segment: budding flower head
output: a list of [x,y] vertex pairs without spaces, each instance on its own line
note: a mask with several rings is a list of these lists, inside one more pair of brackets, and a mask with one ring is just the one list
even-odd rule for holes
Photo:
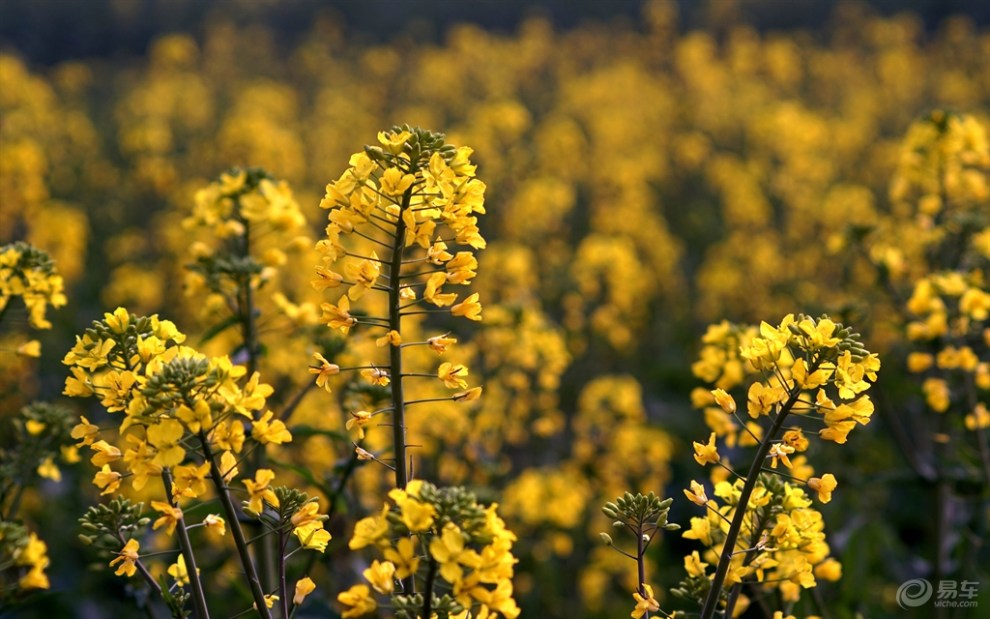
[[723,389],[718,388],[711,391],[718,406],[723,409],[726,413],[733,414],[736,412],[736,403],[733,397]]
[[693,503],[700,506],[704,506],[709,500],[706,494],[704,486],[693,480],[690,483],[690,490],[684,489],[683,491],[686,497]]

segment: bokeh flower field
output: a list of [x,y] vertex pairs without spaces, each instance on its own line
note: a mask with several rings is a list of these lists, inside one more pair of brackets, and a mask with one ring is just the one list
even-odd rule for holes
[[[909,12],[883,14],[865,4],[837,2],[814,28],[773,29],[746,22],[745,2],[709,1],[699,26],[688,27],[676,1],[648,0],[631,17],[588,19],[567,27],[536,11],[508,30],[464,22],[430,33],[413,26],[379,38],[348,30],[345,8],[314,12],[305,32],[288,38],[250,2],[227,2],[186,30],[154,33],[145,53],[39,63],[9,44],[0,58],[0,617],[560,617],[969,617],[990,605],[990,28],[963,14],[931,22]],[[917,599],[908,584],[936,588]]]

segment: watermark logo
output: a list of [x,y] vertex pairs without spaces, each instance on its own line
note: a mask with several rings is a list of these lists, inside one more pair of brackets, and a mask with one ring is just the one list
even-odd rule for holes
[[921,578],[905,581],[898,589],[896,595],[896,599],[899,606],[904,609],[919,607],[927,603],[932,596],[934,589],[931,583],[928,580]]
[[942,580],[938,582],[937,591],[931,582],[926,579],[920,578],[907,581],[901,584],[896,593],[896,600],[899,606],[903,609],[917,608],[926,604],[934,597],[933,605],[937,607],[954,608],[972,608],[977,606],[977,600],[979,583],[975,581]]

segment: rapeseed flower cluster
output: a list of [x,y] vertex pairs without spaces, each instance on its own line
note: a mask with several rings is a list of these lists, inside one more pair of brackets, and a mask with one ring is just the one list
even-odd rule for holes
[[[380,596],[384,596],[398,617],[409,619],[437,615],[460,619],[475,617],[516,619],[521,613],[513,597],[514,556],[511,551],[516,538],[497,513],[498,504],[480,505],[473,494],[460,487],[439,488],[421,480],[411,480],[404,489],[394,489],[389,492],[389,499],[380,512],[357,522],[348,545],[353,550],[370,547],[380,556],[362,574],[366,583],[356,584],[336,598],[344,607],[343,617],[361,617],[378,609]],[[416,593],[407,588],[408,583],[415,583]]]
[[7,605],[25,592],[41,589],[50,589],[50,582],[45,570],[50,563],[46,544],[33,532],[29,532],[24,525],[0,519],[0,603]]
[[[478,228],[478,215],[484,214],[485,183],[475,177],[476,168],[469,159],[473,149],[446,144],[444,135],[403,125],[378,134],[379,143],[351,156],[348,169],[335,181],[327,185],[321,207],[329,211],[325,237],[316,244],[321,257],[312,285],[319,290],[342,290],[335,303],[322,303],[322,323],[344,334],[359,327],[375,332],[375,345],[388,351],[386,363],[371,361],[355,368],[369,384],[389,388],[391,405],[372,411],[352,411],[347,427],[358,441],[364,438],[365,428],[375,416],[388,413],[392,418],[392,460],[397,488],[404,488],[407,478],[405,408],[415,402],[473,402],[481,396],[481,387],[469,387],[467,366],[444,360],[430,373],[410,373],[403,369],[403,351],[410,347],[427,347],[439,355],[458,341],[448,333],[411,341],[402,320],[437,313],[481,321],[482,309],[478,293],[464,295],[451,291],[451,286],[468,286],[477,274],[478,263],[472,250],[487,246]],[[404,381],[409,378],[436,378],[453,395],[412,401],[404,395]],[[313,356],[319,365],[311,369],[321,387],[330,390],[329,378],[342,370],[318,353]],[[351,307],[369,297],[382,297],[367,313]],[[357,239],[345,245],[348,236]]]
[[[387,429],[393,374],[385,358],[398,343],[406,367],[430,376],[404,379],[405,400],[427,400],[469,390],[447,384],[485,385],[485,397],[468,405],[451,399],[410,406],[407,476],[504,490],[504,516],[520,539],[514,595],[528,615],[617,616],[636,591],[641,612],[652,614],[670,583],[668,544],[644,557],[653,582],[638,582],[624,557],[596,542],[595,507],[629,490],[646,493],[667,486],[685,404],[668,392],[685,378],[684,346],[695,319],[749,321],[803,307],[820,308],[859,326],[888,369],[909,366],[918,376],[916,393],[892,389],[881,400],[904,434],[852,431],[856,460],[814,464],[838,478],[835,500],[867,521],[832,552],[868,561],[867,577],[845,582],[833,606],[859,599],[867,615],[898,612],[878,589],[899,577],[888,558],[899,550],[932,569],[933,582],[980,553],[963,541],[985,529],[981,440],[986,413],[984,321],[961,321],[959,283],[986,292],[986,129],[985,31],[965,18],[948,18],[932,29],[908,13],[883,18],[864,6],[842,3],[821,38],[755,29],[735,18],[731,1],[705,13],[703,29],[679,33],[676,2],[644,2],[641,22],[563,29],[540,17],[525,18],[514,32],[490,32],[473,25],[454,25],[436,45],[406,39],[363,45],[333,17],[320,18],[296,41],[278,39],[269,24],[244,29],[235,10],[215,14],[192,33],[161,36],[127,70],[82,60],[43,66],[1,54],[0,244],[19,235],[55,258],[68,288],[85,275],[80,307],[117,307],[147,316],[164,308],[209,360],[226,354],[276,388],[250,420],[242,414],[245,441],[231,485],[236,499],[261,508],[248,537],[267,533],[250,550],[275,541],[273,497],[285,472],[307,471],[306,488],[338,508],[375,509],[389,486],[386,465],[395,457]],[[358,324],[346,334],[318,323],[325,292],[310,288],[312,265],[322,261],[302,228],[277,230],[256,219],[246,253],[241,238],[191,219],[190,196],[201,187],[207,211],[239,213],[238,195],[282,199],[282,182],[245,167],[211,178],[232,164],[263,165],[291,183],[300,204],[315,206],[333,163],[394,117],[445,128],[452,143],[473,145],[486,182],[485,251],[471,287],[485,303],[483,323],[467,325],[439,312],[405,317],[401,331]],[[773,414],[749,417],[751,364],[739,354],[760,329],[729,324],[737,336],[714,339],[705,362],[732,401],[701,388],[692,397],[716,437],[694,436],[719,479],[694,481],[720,505],[714,484],[736,479],[718,464],[761,445]],[[182,530],[172,511],[178,507],[210,553],[232,536],[225,516],[189,497],[169,507],[153,474],[138,493],[118,460],[99,472],[96,491],[142,499],[148,522],[121,565],[184,581],[197,574],[179,557],[152,558]],[[879,508],[867,500],[884,494],[851,492],[862,457],[888,466],[891,439],[941,506],[945,537],[874,553],[861,540],[880,529],[902,544],[889,514],[918,490],[908,483]],[[833,479],[810,470],[824,416],[805,412],[768,452],[767,468],[802,479],[807,497],[828,496]],[[35,377],[36,361],[0,353],[0,406],[10,420],[52,376]],[[187,278],[183,264],[202,269],[223,253],[249,267],[236,293],[229,278],[215,294],[200,270]],[[340,236],[348,252],[330,269],[348,276],[347,265],[388,251],[353,233]],[[356,319],[388,315],[384,292],[368,288],[348,309]],[[174,484],[209,498],[211,478],[179,472]],[[191,434],[159,447],[200,463]],[[294,599],[291,579],[284,593],[266,585],[260,606]],[[68,461],[56,450],[50,465],[25,468],[53,477]],[[917,112],[935,104],[973,114],[931,113],[906,130]],[[220,584],[241,567],[227,563],[202,575]],[[294,441],[257,445],[252,435],[280,437],[279,419]],[[751,398],[757,410],[776,398],[772,383]],[[22,502],[25,519],[42,508],[30,489]],[[916,314],[906,308],[918,287],[919,306],[945,305]],[[311,358],[313,388],[305,389],[301,360]],[[0,345],[8,352],[28,343],[20,333]],[[361,222],[358,231],[387,242],[385,234]],[[449,280],[433,296],[462,291]],[[72,559],[53,557],[53,565],[72,570]],[[53,549],[63,546],[31,522]],[[403,346],[436,337],[435,346]],[[225,196],[244,170],[244,185]],[[924,548],[945,548],[939,561]],[[254,345],[244,331],[255,320]],[[84,412],[99,427],[107,418]]]
[[14,297],[19,297],[27,308],[29,323],[34,329],[50,329],[52,325],[46,316],[48,307],[58,308],[64,306],[67,301],[63,288],[63,279],[56,269],[52,260],[47,253],[23,242],[17,242],[0,247],[0,316],[8,311],[8,305]]
[[[802,485],[814,492],[820,502],[829,503],[838,484],[833,473],[816,476],[803,454],[813,438],[843,444],[855,426],[869,424],[875,407],[866,392],[876,380],[880,365],[879,357],[864,348],[857,333],[825,316],[818,318],[788,315],[776,326],[763,322],[758,330],[724,323],[710,327],[703,340],[701,359],[692,367],[697,375],[716,388],[709,393],[695,392],[695,404],[706,409],[705,419],[712,431],[706,442],[693,442],[695,461],[702,466],[712,465],[713,499],[709,497],[704,485],[693,480],[685,494],[689,501],[706,509],[705,516],[692,518],[684,537],[697,540],[707,548],[703,557],[696,553],[684,561],[689,575],[677,593],[701,601],[705,618],[722,609],[729,617],[749,603],[742,587],[778,590],[786,604],[797,602],[801,588],[814,587],[817,575],[828,580],[837,579],[840,570],[825,541],[823,520]],[[754,446],[757,451],[746,475],[734,469],[725,451]],[[744,407],[729,393],[746,386]],[[720,454],[719,438],[725,447]]]
[[[71,464],[79,460],[78,452],[71,444],[72,413],[60,406],[37,401],[22,406],[18,413],[0,417],[2,428],[0,435],[0,607],[17,602],[30,592],[51,588],[47,570],[50,564],[46,543],[32,530],[22,509],[25,497],[30,497],[33,487],[45,480],[60,482],[63,475],[58,463]],[[0,246],[0,324],[5,328],[0,338],[0,410],[5,411],[11,405],[11,414],[32,392],[33,369],[21,360],[41,357],[41,345],[37,339],[26,340],[19,328],[6,332],[8,325],[22,323],[33,329],[46,330],[53,327],[47,313],[49,308],[59,308],[67,303],[62,277],[49,254],[27,243],[20,241]],[[27,315],[26,321],[15,318],[21,308]]]
[[253,340],[251,345],[258,347],[256,329],[249,329],[256,318],[251,314],[265,303],[258,291],[264,286],[268,297],[276,295],[275,304],[290,305],[276,280],[289,261],[289,254],[299,254],[310,247],[311,240],[303,234],[306,221],[286,182],[276,180],[263,170],[234,168],[220,175],[218,179],[196,192],[192,210],[182,221],[182,228],[192,235],[192,242],[187,241],[190,258],[184,281],[187,296],[195,298],[209,324],[240,325],[245,340]]
[[[225,356],[210,358],[183,344],[186,338],[171,321],[137,316],[120,307],[87,329],[63,360],[73,374],[66,380],[65,395],[96,398],[111,415],[123,417],[113,428],[102,429],[85,418],[72,431],[72,436],[92,451],[91,463],[98,468],[92,482],[112,498],[124,493],[123,483],[139,493],[153,480],[162,484],[161,499],[150,501],[155,514],[152,529],[177,538],[181,560],[169,568],[176,581],[193,588],[191,597],[199,615],[206,616],[206,602],[187,530],[201,526],[222,535],[230,529],[257,608],[269,608],[275,594],[263,591],[230,494],[251,451],[292,441],[292,436],[284,422],[265,406],[273,388]],[[272,485],[276,473],[264,467],[242,480],[245,513],[260,519],[269,534],[278,537],[278,562],[282,575],[290,537],[294,536],[300,548],[324,552],[330,539],[316,505],[300,492]],[[138,571],[149,580],[148,570],[141,567],[140,542],[135,531],[125,537],[119,529],[110,531],[119,541],[112,563],[118,575],[133,576]],[[197,523],[188,523],[190,509],[207,503],[214,496],[218,497],[224,514],[196,512]],[[288,604],[284,578],[277,598]]]

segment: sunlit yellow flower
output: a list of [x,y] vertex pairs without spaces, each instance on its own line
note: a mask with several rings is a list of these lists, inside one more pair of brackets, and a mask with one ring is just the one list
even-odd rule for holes
[[482,306],[479,302],[479,293],[472,293],[462,302],[451,307],[451,314],[455,316],[462,316],[470,320],[477,321],[482,320],[481,314],[482,310]]
[[711,393],[719,407],[727,413],[732,414],[736,412],[736,403],[733,397],[723,389],[720,388],[712,390]]
[[357,319],[349,314],[350,304],[348,298],[344,296],[338,300],[337,306],[326,302],[321,305],[321,309],[323,314],[321,319],[328,327],[339,330],[345,334],[357,323]]
[[154,531],[163,526],[167,535],[172,535],[176,527],[181,521],[183,517],[183,513],[181,509],[168,503],[159,501],[151,501],[152,508],[163,514],[154,522],[153,527]]
[[390,132],[380,131],[377,136],[380,144],[389,152],[393,154],[398,154],[402,152],[404,145],[412,135],[409,131]]
[[78,440],[80,446],[93,444],[99,433],[99,427],[90,423],[84,416],[80,416],[81,422],[77,425],[73,427],[70,434],[72,438]]
[[777,469],[778,464],[778,460],[784,464],[787,468],[791,468],[793,466],[788,456],[795,451],[793,447],[784,443],[774,443],[771,447],[766,457],[771,459],[771,468]]
[[413,175],[404,173],[399,168],[393,167],[388,167],[382,174],[380,180],[380,187],[382,192],[386,195],[395,197],[400,196],[415,183],[415,178]]
[[[266,607],[270,609],[274,607],[275,602],[276,602],[281,598],[277,595],[273,594],[264,595],[263,601]],[[257,608],[256,603],[252,607]]]
[[372,416],[370,412],[361,410],[362,411],[351,412],[350,416],[345,425],[345,429],[353,432],[357,440],[362,440],[365,436],[365,426],[371,422]]
[[245,439],[245,432],[243,423],[240,419],[232,418],[225,422],[220,422],[214,426],[211,438],[220,449],[239,453],[243,446]]
[[375,367],[361,370],[360,375],[367,381],[375,385],[382,386],[387,386],[390,382],[390,377],[387,370]]
[[966,415],[964,420],[966,428],[972,431],[979,429],[983,429],[990,428],[990,413],[987,408],[983,403],[978,403],[972,413]]
[[415,537],[403,537],[397,541],[394,547],[388,546],[383,552],[385,559],[394,564],[396,568],[395,577],[401,579],[406,578],[417,572],[420,561],[420,556],[416,549],[418,544],[419,538]]
[[213,425],[212,412],[209,403],[205,400],[198,400],[192,408],[184,404],[179,406],[176,410],[176,416],[184,423],[191,433],[197,433],[201,430],[209,430]]
[[698,464],[703,466],[707,464],[714,464],[719,462],[719,456],[715,442],[716,437],[714,432],[711,434],[707,444],[693,442],[694,450],[694,458]]
[[40,357],[41,353],[41,343],[37,340],[30,340],[18,346],[15,352],[17,355],[22,356],[36,358]]
[[803,432],[800,428],[793,428],[793,429],[786,431],[782,437],[783,443],[793,448],[795,452],[804,452],[808,447],[809,443]]
[[815,577],[827,581],[835,582],[841,579],[842,575],[842,566],[840,562],[833,558],[829,558],[814,567],[814,573]]
[[690,576],[703,577],[707,574],[705,570],[709,565],[700,560],[699,552],[696,550],[684,558],[684,564],[685,570]]
[[176,496],[187,498],[196,498],[206,493],[207,489],[207,485],[205,479],[210,471],[210,466],[209,462],[204,462],[200,464],[181,465],[174,467],[172,471],[173,479],[173,491]]
[[275,414],[271,411],[267,411],[260,419],[254,421],[251,434],[254,439],[262,444],[283,444],[292,440],[292,436],[282,420],[272,420]]
[[135,539],[130,539],[121,550],[117,553],[117,557],[109,563],[110,567],[120,564],[115,572],[117,576],[125,575],[129,577],[134,575],[137,570],[136,563],[139,559],[138,550],[139,552],[139,542]]
[[645,593],[645,597],[637,591],[632,594],[636,602],[636,606],[633,610],[630,615],[633,619],[637,619],[643,616],[648,612],[654,612],[659,611],[660,607],[658,601],[654,598],[654,594],[651,586],[644,583],[640,586]]
[[443,307],[451,305],[457,298],[457,293],[440,293],[441,288],[447,280],[447,274],[442,272],[430,274],[423,292],[422,298],[428,302],[439,307]]
[[469,402],[478,400],[481,397],[483,388],[481,387],[475,387],[465,391],[461,391],[453,394],[452,399],[458,402]]
[[922,385],[922,389],[925,394],[926,400],[928,404],[935,412],[942,413],[947,411],[951,403],[951,392],[946,381],[939,378],[927,378]]
[[122,477],[120,473],[112,471],[108,465],[104,464],[99,472],[96,473],[93,480],[94,485],[103,489],[101,495],[110,494],[117,491],[120,485]]
[[369,586],[362,584],[358,584],[337,595],[337,601],[348,607],[342,614],[342,618],[358,617],[372,612],[377,609],[377,603],[372,595]]
[[316,375],[316,385],[324,389],[329,393],[331,390],[329,382],[330,378],[340,373],[340,369],[339,365],[331,363],[319,353],[313,353],[314,360],[319,364],[318,367],[309,367],[308,372]]
[[416,496],[417,480],[412,480],[407,486],[407,490],[394,489],[389,492],[389,496],[400,509],[402,519],[407,528],[414,533],[427,530],[433,525],[436,509],[432,504],[422,501]]
[[260,469],[256,472],[254,480],[242,480],[250,496],[248,504],[248,509],[253,512],[260,513],[263,511],[263,503],[265,502],[274,507],[278,507],[279,503],[278,499],[274,492],[268,485],[275,479],[275,473],[269,469]]
[[690,490],[684,489],[683,491],[686,497],[692,502],[700,506],[704,506],[709,500],[706,494],[704,486],[693,480],[690,481]]
[[823,503],[828,503],[831,499],[831,495],[837,486],[837,482],[833,474],[827,473],[820,478],[814,477],[810,478],[807,482],[808,487],[817,492],[819,500]]
[[387,334],[377,339],[376,340],[376,346],[380,347],[389,346],[397,347],[401,345],[402,339],[398,331],[394,330],[390,330]]
[[298,605],[302,604],[306,597],[315,590],[316,587],[314,581],[309,577],[305,577],[296,582],[295,591],[293,598],[293,604]]
[[175,563],[168,567],[167,572],[170,576],[172,576],[178,586],[184,586],[189,584],[189,576],[184,557],[180,552]]
[[61,481],[61,472],[59,468],[55,463],[53,457],[46,457],[39,465],[36,470],[38,475],[43,478],[52,480],[56,482]]
[[157,452],[153,462],[161,467],[170,467],[181,463],[187,451],[179,444],[184,434],[182,423],[175,419],[166,418],[158,423],[147,428],[147,437],[148,443],[155,447]]
[[445,352],[448,346],[457,343],[457,339],[453,337],[449,337],[449,334],[445,334],[441,336],[435,336],[427,339],[428,346],[437,353],[441,354]]
[[306,523],[293,529],[293,533],[297,538],[300,544],[304,548],[324,552],[329,542],[332,538],[330,533],[324,529],[321,521],[315,520]]
[[120,459],[122,455],[119,449],[103,440],[90,444],[91,449],[96,453],[91,459],[91,463],[95,466],[102,467],[102,466],[116,461]]
[[239,474],[239,470],[237,466],[237,459],[231,451],[224,451],[221,455],[219,469],[221,476],[225,483],[229,483]]
[[226,532],[226,521],[221,517],[214,514],[209,514],[203,519],[202,524],[210,531],[220,536],[224,536]]
[[356,550],[369,545],[373,545],[377,543],[387,535],[389,528],[386,518],[388,511],[388,507],[384,506],[380,514],[364,518],[358,521],[355,525],[354,532],[349,542],[348,547],[352,550]]
[[370,583],[374,590],[382,594],[390,594],[394,589],[395,565],[388,561],[382,562],[375,560],[370,566],[362,572],[365,579]]
[[439,366],[437,374],[439,379],[444,383],[447,388],[454,389],[465,389],[468,383],[462,378],[468,375],[468,370],[464,365],[445,362]]
[[453,523],[449,523],[444,526],[440,536],[432,538],[429,548],[431,556],[440,564],[440,575],[449,582],[456,585],[460,582],[463,575],[461,564],[469,564],[472,559],[473,552],[465,548],[466,539],[462,531]]

